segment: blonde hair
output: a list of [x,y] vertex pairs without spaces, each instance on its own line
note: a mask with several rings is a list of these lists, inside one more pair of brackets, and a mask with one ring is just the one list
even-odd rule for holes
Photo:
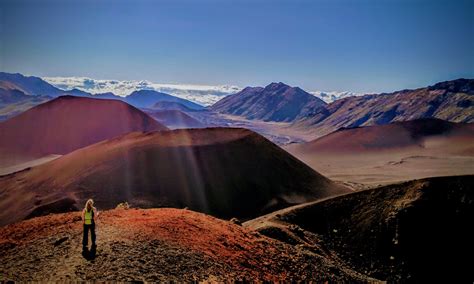
[[85,204],[85,210],[88,211],[92,210],[94,201],[91,199],[89,199]]

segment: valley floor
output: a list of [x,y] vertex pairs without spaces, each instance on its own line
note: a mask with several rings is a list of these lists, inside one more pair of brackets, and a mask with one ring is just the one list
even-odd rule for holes
[[440,176],[448,176],[467,175],[474,174],[474,155],[454,155],[421,151],[417,149],[405,151],[395,151],[372,153],[348,154],[339,154],[335,153],[307,155],[301,155],[290,148],[287,150],[318,172],[335,181],[349,185],[356,189],[369,188],[381,185],[385,185],[410,180]]
[[316,136],[308,133],[308,131],[301,130],[291,127],[291,123],[281,122],[272,122],[257,120],[250,120],[243,117],[212,112],[188,112],[187,114],[207,125],[221,127],[231,127],[246,128],[258,133],[278,145],[288,145],[294,143],[300,143],[314,139]]

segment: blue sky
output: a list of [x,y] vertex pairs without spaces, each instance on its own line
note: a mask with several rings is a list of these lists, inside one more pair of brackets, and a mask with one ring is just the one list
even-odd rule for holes
[[10,72],[17,72],[40,76],[85,76],[99,79],[140,80],[167,83],[265,85],[273,81],[281,81],[310,90],[343,90],[359,92],[377,92],[419,87],[439,81],[463,77],[474,78],[474,1],[391,1],[385,0],[363,1],[290,1],[270,0],[240,1],[211,0],[195,1],[140,1],[108,0],[80,1],[0,0],[0,70]]

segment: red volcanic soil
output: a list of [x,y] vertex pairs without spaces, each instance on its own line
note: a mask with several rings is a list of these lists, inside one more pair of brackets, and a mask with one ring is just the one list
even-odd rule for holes
[[436,138],[436,139],[445,138],[464,140],[472,142],[474,137],[474,124],[460,123],[456,123],[435,119],[423,119],[419,120],[391,123],[393,124],[352,128],[342,129],[310,142],[300,145],[294,147],[292,150],[300,152],[304,151],[315,152],[334,152],[338,153],[345,152],[370,151],[409,147],[424,147],[425,140]]
[[32,108],[27,111],[0,124],[0,154],[2,155],[1,166],[11,165],[32,158],[38,158],[50,154],[65,154],[82,147],[107,139],[133,131],[147,131],[166,130],[167,128],[154,120],[143,112],[123,102],[116,100],[105,100],[67,96],[63,96]]
[[194,128],[201,128],[205,126],[204,124],[192,117],[181,111],[177,110],[151,110],[145,112],[162,124],[166,126],[171,129]]
[[141,208],[162,207],[188,208],[223,218],[251,218],[287,206],[350,191],[350,189],[335,184],[263,137],[249,130],[234,128],[210,128],[144,133],[132,133],[83,148],[48,163],[10,175],[0,177],[0,226],[27,218],[51,213],[65,212],[80,209],[87,198],[93,198],[100,208],[114,208],[119,202],[128,201],[132,206]]
[[241,226],[188,210],[172,209],[150,209],[146,210],[128,209],[117,209],[100,213],[97,223],[97,250],[95,255],[89,254],[84,257],[81,253],[82,224],[78,212],[50,215],[36,218],[0,228],[0,281],[12,280],[19,281],[41,280],[46,281],[108,280],[131,281],[184,281],[264,280],[275,281],[314,280],[320,283],[324,281],[339,282],[363,282],[369,279],[358,273],[353,272],[337,259],[323,253],[318,254],[271,239]]

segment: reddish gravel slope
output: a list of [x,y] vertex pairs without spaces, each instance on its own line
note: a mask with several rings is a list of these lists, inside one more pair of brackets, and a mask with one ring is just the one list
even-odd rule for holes
[[99,217],[97,226],[98,246],[95,256],[84,257],[81,253],[81,223],[78,212],[44,216],[0,228],[0,281],[11,280],[23,281],[30,280],[127,280],[158,281],[173,280],[178,281],[201,280],[241,280],[245,279],[276,280],[301,280],[361,282],[367,280],[364,276],[353,272],[345,267],[340,261],[327,255],[306,251],[263,236],[246,228],[193,211],[176,209],[150,209],[146,210],[130,209],[117,209],[103,212]]

